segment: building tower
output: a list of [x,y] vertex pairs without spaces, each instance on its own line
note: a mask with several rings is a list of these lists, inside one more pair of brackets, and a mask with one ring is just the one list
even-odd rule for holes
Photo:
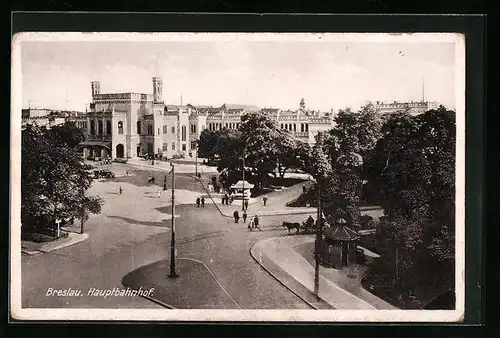
[[153,102],[155,103],[159,103],[163,102],[162,93],[163,85],[161,77],[153,77]]
[[93,97],[96,95],[100,94],[100,82],[98,81],[91,81],[92,98]]

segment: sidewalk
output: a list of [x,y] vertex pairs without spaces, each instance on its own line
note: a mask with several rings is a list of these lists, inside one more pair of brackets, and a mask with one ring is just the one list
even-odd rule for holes
[[85,234],[72,233],[70,232],[66,238],[61,238],[54,241],[43,243],[38,243],[27,241],[21,241],[21,252],[30,255],[49,252],[63,248],[83,241],[89,238],[88,234],[84,233]]
[[[163,161],[155,160],[153,166],[151,160],[137,159],[129,159],[126,164],[148,168],[153,169],[170,172],[172,168],[169,161]],[[195,164],[177,163],[174,161],[175,169],[176,173],[196,173],[196,168]],[[217,167],[207,166],[202,164],[198,164],[198,172],[203,173],[213,173],[217,172]]]
[[124,286],[136,290],[151,290],[151,294],[147,298],[167,308],[194,309],[240,309],[239,305],[219,282],[211,270],[202,262],[195,259],[187,258],[178,258],[176,270],[178,272],[182,271],[177,278],[169,278],[170,270],[170,262],[167,260],[163,260],[147,265],[141,267],[131,272],[124,277],[122,281]]
[[[315,240],[310,236],[287,236],[262,240],[256,243],[251,249],[251,254],[254,259],[294,293],[297,292],[305,300],[310,298],[310,294],[314,292],[314,277],[315,273],[314,268],[302,255],[295,251],[294,247]],[[394,307],[373,295],[364,289],[356,295],[339,286],[334,280],[339,276],[334,276],[332,272],[323,267],[320,267],[319,290],[319,297],[331,306],[337,309],[364,310],[387,309],[394,309]],[[301,289],[296,287],[297,281],[301,285]],[[289,288],[290,284],[294,288]]]

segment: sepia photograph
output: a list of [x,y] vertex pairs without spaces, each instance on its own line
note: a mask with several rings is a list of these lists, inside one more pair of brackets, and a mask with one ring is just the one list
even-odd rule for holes
[[339,322],[457,322],[463,319],[465,298],[465,36],[451,33],[382,34],[378,33],[27,33],[16,34],[12,40],[10,287],[11,316],[20,320],[75,320]]

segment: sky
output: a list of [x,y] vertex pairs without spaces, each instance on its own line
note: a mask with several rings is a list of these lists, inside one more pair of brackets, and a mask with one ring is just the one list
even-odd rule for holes
[[77,110],[84,111],[92,99],[90,81],[97,80],[101,82],[101,93],[135,92],[152,93],[152,76],[163,77],[163,98],[166,104],[180,104],[181,98],[183,104],[220,106],[225,103],[254,105],[296,110],[302,97],[309,109],[327,111],[348,108],[357,109],[368,101],[421,101],[424,87],[425,100],[433,101],[455,109],[455,51],[453,43],[430,42],[426,43],[339,42],[281,41],[187,41],[147,41],[137,42],[115,41],[25,41],[21,42],[22,107]]

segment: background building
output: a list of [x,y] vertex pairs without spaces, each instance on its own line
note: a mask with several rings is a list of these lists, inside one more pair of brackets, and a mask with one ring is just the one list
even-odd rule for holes
[[152,155],[170,158],[177,156],[186,158],[195,156],[197,140],[201,131],[205,129],[207,113],[198,112],[196,108],[190,105],[166,105],[163,101],[163,83],[161,78],[153,77],[153,94],[133,93],[120,93],[100,94],[100,82],[92,81],[91,86],[93,99],[87,118],[87,140],[83,144],[85,157],[93,157],[132,158],[141,156]]
[[385,103],[378,100],[375,105],[376,111],[383,115],[389,115],[394,114],[400,112],[406,112],[412,115],[416,115],[421,114],[429,110],[438,108],[436,102],[425,101],[421,101],[401,102],[395,101],[391,103]]
[[22,109],[22,128],[29,124],[51,128],[52,126],[64,124],[67,121],[71,121],[75,122],[78,127],[83,129],[85,126],[86,116],[85,112],[72,111],[58,110],[48,109],[30,108]]

